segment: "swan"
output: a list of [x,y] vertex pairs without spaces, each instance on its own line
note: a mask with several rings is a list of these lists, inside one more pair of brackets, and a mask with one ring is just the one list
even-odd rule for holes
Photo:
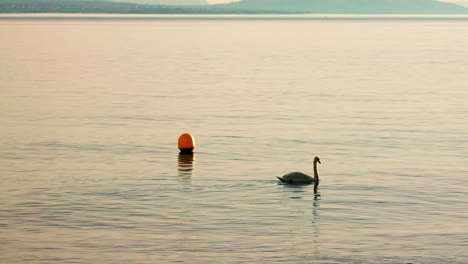
[[317,170],[317,163],[321,164],[319,157],[315,157],[314,160],[314,177],[312,177],[308,175],[301,172],[293,172],[286,174],[281,177],[276,176],[281,182],[289,184],[309,184],[313,183],[317,186],[319,182],[319,178]]

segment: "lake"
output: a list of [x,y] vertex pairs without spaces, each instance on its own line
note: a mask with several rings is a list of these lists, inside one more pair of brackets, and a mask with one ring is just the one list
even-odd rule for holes
[[[0,263],[382,263],[468,263],[468,247],[468,138],[468,18],[429,17],[152,16],[3,15],[0,19],[0,223]],[[281,185],[275,177],[295,170],[313,174],[313,160],[316,155],[321,159],[318,169],[320,184],[315,195],[313,185]],[[182,133],[192,133],[197,145],[194,155],[178,155],[177,140]]]

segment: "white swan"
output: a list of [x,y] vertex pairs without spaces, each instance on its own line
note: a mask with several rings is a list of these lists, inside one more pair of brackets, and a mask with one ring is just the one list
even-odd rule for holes
[[319,157],[315,157],[314,160],[314,177],[312,177],[308,175],[301,172],[292,172],[285,175],[281,177],[276,176],[281,182],[289,184],[309,184],[313,183],[317,186],[319,182],[319,178],[317,170],[317,163],[321,164]]

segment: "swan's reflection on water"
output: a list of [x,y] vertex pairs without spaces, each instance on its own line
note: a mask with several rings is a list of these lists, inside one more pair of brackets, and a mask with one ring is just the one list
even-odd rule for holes
[[178,157],[178,174],[181,179],[182,182],[190,184],[191,183],[191,179],[193,175],[194,166],[195,160],[195,154],[191,153],[192,154],[179,154]]
[[[318,185],[312,184],[287,184],[279,183],[289,199],[301,199],[299,200],[286,200],[287,208],[287,213],[292,217],[288,220],[293,227],[299,225],[294,222],[296,221],[300,223],[307,222],[310,224],[304,226],[305,229],[299,230],[295,228],[291,228],[291,236],[285,239],[290,243],[289,247],[293,249],[293,254],[297,254],[299,256],[304,256],[309,255],[314,258],[321,258],[320,249],[322,244],[321,240],[320,225],[320,210],[321,195],[318,188]],[[309,235],[304,236],[304,232]],[[312,205],[309,203],[312,199]]]
[[[281,185],[285,187],[289,191],[296,194],[305,193],[307,193],[311,186],[309,185],[289,184],[278,183]],[[319,202],[321,195],[319,191],[318,193],[318,184],[313,184],[314,202],[313,204],[315,208],[319,206]],[[294,199],[302,199],[302,197],[300,196],[296,196],[296,195],[289,198]]]

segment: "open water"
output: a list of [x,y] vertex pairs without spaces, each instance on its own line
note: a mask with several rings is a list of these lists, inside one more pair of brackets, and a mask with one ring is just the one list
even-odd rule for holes
[[[0,263],[401,263],[468,263],[468,154],[467,149],[468,121],[468,20],[432,18],[336,18],[331,19],[278,17],[189,17],[67,16],[48,15],[44,16],[2,16],[0,22]],[[292,171],[313,172],[312,160],[318,155],[323,163],[318,168],[321,181],[316,196],[312,186],[291,186],[278,184],[276,177]],[[194,156],[178,156],[177,137],[186,131],[196,138],[197,147]]]

